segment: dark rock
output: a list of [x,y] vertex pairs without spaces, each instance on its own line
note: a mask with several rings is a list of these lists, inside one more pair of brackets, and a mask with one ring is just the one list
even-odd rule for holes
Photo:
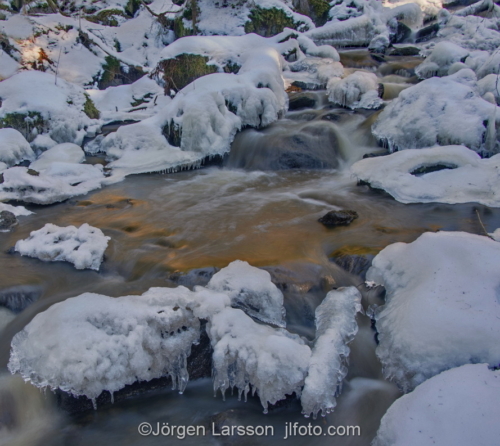
[[301,81],[295,81],[292,83],[292,87],[294,87],[298,88],[302,90],[319,90],[325,88],[325,84],[323,83],[308,83]]
[[192,289],[196,286],[206,286],[214,274],[220,270],[219,268],[211,267],[204,268],[194,269],[186,273],[181,273],[177,272],[170,275],[168,279],[175,283],[186,287]]
[[408,26],[403,23],[398,21],[397,25],[393,31],[393,33],[391,36],[391,42],[392,44],[396,43],[402,43],[408,41],[411,36],[412,32],[412,31]]
[[4,210],[0,212],[0,231],[7,231],[11,229],[13,227],[18,224],[18,221],[16,217],[12,212]]
[[345,226],[350,224],[354,219],[358,218],[358,215],[356,211],[348,210],[342,210],[338,211],[331,211],[326,214],[317,221],[328,227],[341,226]]
[[374,152],[368,153],[364,155],[363,154],[363,159],[384,156],[388,155],[390,153],[387,151],[384,151],[380,152]]
[[352,274],[361,276],[364,279],[374,257],[373,255],[364,256],[360,255],[340,255],[342,256],[335,257],[331,260],[336,264],[346,271]]
[[406,46],[402,47],[394,47],[390,49],[389,55],[392,56],[418,56],[420,53],[420,49],[416,47],[412,46]]
[[438,23],[434,23],[434,24],[428,26],[420,29],[421,30],[418,30],[415,36],[415,42],[418,43],[427,41],[435,37],[437,34],[440,28]]
[[0,290],[0,306],[3,306],[16,313],[23,311],[27,307],[39,299],[42,294],[42,288],[37,286],[23,285],[19,286],[16,286]]
[[300,94],[295,94],[290,97],[289,104],[289,110],[296,110],[306,108],[314,108],[316,104],[316,99],[313,94],[299,93]]

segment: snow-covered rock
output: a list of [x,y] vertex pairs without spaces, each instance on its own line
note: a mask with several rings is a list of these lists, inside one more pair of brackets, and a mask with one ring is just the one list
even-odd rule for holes
[[379,342],[376,352],[382,363],[385,376],[394,381],[405,391],[409,391],[427,379],[445,370],[470,363],[487,363],[493,366],[500,364],[500,345],[498,341],[500,334],[500,306],[498,300],[500,269],[500,244],[486,237],[460,232],[440,232],[436,233],[425,233],[412,243],[396,243],[387,247],[376,256],[366,276],[367,280],[384,286],[386,290],[386,304],[377,309],[375,316]]
[[40,155],[37,160],[36,160],[30,164],[30,169],[40,172],[51,167],[55,163],[66,163],[77,164],[82,163],[85,159],[85,155],[82,149],[78,145],[71,143],[62,143],[64,144],[59,144],[47,150]]
[[[403,203],[438,202],[454,204],[458,203],[477,202],[487,206],[500,207],[500,180],[499,176],[500,162],[500,153],[488,159],[482,159],[474,152],[463,146],[437,146],[432,148],[418,149],[410,149],[394,153],[386,156],[363,159],[355,163],[351,168],[352,173],[360,180],[369,183],[373,188],[382,189],[390,194],[398,201]],[[428,173],[417,173],[425,169],[431,169]],[[435,166],[442,170],[432,171]]]
[[60,227],[49,223],[39,230],[32,231],[27,239],[18,241],[15,246],[15,250],[22,255],[37,258],[44,261],[66,261],[74,264],[76,269],[92,269],[98,271],[103,260],[104,252],[106,250],[110,237],[105,236],[100,229],[91,226],[85,223],[78,228],[74,226]]
[[281,327],[285,327],[285,310],[283,306],[283,293],[272,283],[270,274],[266,271],[254,267],[243,261],[236,260],[215,274],[208,283],[207,288],[226,294],[231,298],[232,306],[236,308],[240,308],[249,315],[263,322],[272,324]]
[[383,100],[379,96],[378,92],[379,86],[378,78],[375,74],[361,71],[357,71],[342,79],[334,77],[328,82],[327,87],[330,101],[339,105],[353,109],[361,108],[368,109],[374,109],[378,108],[383,104]]
[[500,435],[500,427],[498,423],[500,412],[498,401],[500,394],[500,370],[489,370],[486,364],[475,365],[466,365],[446,371],[421,384],[411,393],[403,396],[394,402],[383,417],[373,446],[436,446],[467,445],[488,446],[497,443]]
[[484,77],[478,81],[478,86],[479,94],[484,98],[487,93],[491,93],[493,96],[497,105],[500,104],[500,74],[489,74]]
[[13,213],[16,217],[19,216],[25,216],[33,214],[34,213],[21,206],[15,206],[3,203],[0,202],[0,212],[3,211],[7,211]]
[[361,309],[361,295],[355,287],[348,287],[330,291],[322,302],[317,308],[315,313],[316,325],[316,338],[313,349],[309,368],[301,398],[302,408],[302,413],[309,417],[312,412],[314,418],[321,411],[323,416],[332,411],[336,405],[336,396],[340,393],[339,389],[347,372],[347,362],[350,350],[347,345],[356,335],[358,328],[355,317]]
[[392,151],[399,149],[407,149],[429,147],[436,145],[462,144],[476,151],[496,152],[497,135],[487,139],[488,124],[495,130],[495,122],[500,122],[500,113],[495,106],[481,98],[478,93],[476,77],[471,69],[464,69],[452,75],[441,78],[432,78],[406,89],[384,109],[372,127],[372,133]]
[[444,41],[437,44],[427,58],[415,69],[415,73],[422,79],[426,79],[435,76],[439,76],[439,77],[447,75],[451,66],[457,62],[465,62],[469,54],[469,51],[451,42]]
[[8,166],[12,166],[22,161],[27,160],[31,161],[35,159],[35,155],[29,144],[20,132],[11,128],[0,128],[0,163],[3,163]]
[[256,323],[242,311],[238,309],[227,308],[211,317],[207,329],[214,351],[213,356],[213,369],[214,389],[220,389],[223,395],[227,389],[235,387],[238,391],[239,397],[243,394],[245,398],[250,391],[258,393],[265,413],[267,413],[268,404],[274,404],[278,401],[293,393],[300,395],[307,372],[311,355],[311,350],[299,336],[290,333],[283,329],[276,329]]

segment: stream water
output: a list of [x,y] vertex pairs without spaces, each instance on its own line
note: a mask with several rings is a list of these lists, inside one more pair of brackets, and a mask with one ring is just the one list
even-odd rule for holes
[[[456,205],[430,204],[403,205],[384,193],[357,185],[347,168],[367,153],[380,152],[369,131],[376,114],[372,112],[356,113],[328,106],[322,92],[317,92],[317,108],[291,112],[283,119],[264,131],[246,130],[238,134],[225,165],[166,175],[157,174],[130,176],[120,183],[66,202],[49,206],[27,206],[37,215],[22,219],[13,232],[0,234],[0,291],[10,289],[37,300],[0,330],[0,366],[4,374],[0,381],[0,425],[9,427],[8,445],[156,445],[179,441],[183,444],[261,444],[280,443],[294,445],[368,445],[375,434],[383,413],[400,394],[395,386],[383,380],[381,367],[375,355],[375,337],[368,317],[359,315],[360,330],[352,344],[349,373],[334,413],[318,420],[305,419],[300,413],[300,403],[293,401],[264,415],[258,399],[251,397],[247,403],[237,401],[237,396],[214,397],[211,380],[203,379],[189,383],[184,395],[180,395],[168,389],[146,393],[79,416],[65,415],[56,407],[49,394],[45,395],[16,377],[6,376],[11,338],[38,313],[54,303],[88,291],[114,296],[142,293],[152,286],[176,286],[175,275],[197,268],[225,266],[237,258],[268,269],[290,285],[284,290],[288,329],[314,339],[314,310],[331,286],[358,285],[367,304],[379,299],[362,286],[362,278],[345,272],[330,259],[337,254],[375,254],[393,242],[412,242],[424,231],[450,230],[482,233],[476,209],[488,231],[500,227],[500,211],[473,204]],[[100,272],[76,270],[67,263],[49,263],[9,253],[15,242],[49,222],[62,226],[88,223],[101,229],[111,240]],[[136,430],[141,422],[206,427],[206,436],[178,440],[174,437],[153,436],[141,437]],[[273,426],[274,435],[259,437],[215,437],[210,432],[211,422],[252,426]],[[316,221],[320,216],[333,209],[354,209],[360,216],[350,226],[328,229]],[[400,59],[384,64],[375,64],[389,83],[397,84],[405,69],[411,69],[412,60]],[[322,436],[294,436],[285,440],[285,426],[295,422],[323,427]],[[331,437],[323,434],[327,426],[361,426],[361,435]],[[343,62],[356,66],[369,59],[358,52],[343,54]],[[314,159],[294,156],[304,147],[314,148]],[[312,168],[285,169],[297,162]]]

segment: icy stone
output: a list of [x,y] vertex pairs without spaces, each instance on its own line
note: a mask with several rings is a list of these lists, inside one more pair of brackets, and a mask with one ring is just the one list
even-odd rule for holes
[[283,306],[283,293],[272,283],[270,274],[266,271],[256,268],[243,261],[236,260],[215,274],[208,283],[207,288],[226,294],[231,298],[232,306],[243,310],[249,315],[263,322],[272,324],[281,327],[285,327],[285,310]]
[[8,166],[12,166],[22,161],[27,160],[31,161],[35,159],[35,155],[29,144],[20,132],[11,128],[2,128],[0,131],[0,162],[4,163]]
[[357,71],[343,79],[336,78],[332,78],[329,82],[327,87],[330,101],[345,107],[353,109],[361,108],[370,109],[379,108],[384,102],[378,97],[379,82],[376,74],[361,71]]
[[486,237],[460,232],[440,232],[436,233],[425,233],[412,243],[396,243],[387,247],[376,256],[366,276],[367,280],[383,285],[386,290],[386,304],[376,311],[375,318],[380,342],[376,352],[382,363],[385,377],[397,383],[404,391],[409,391],[427,379],[445,370],[470,363],[488,363],[493,366],[500,364],[500,345],[498,341],[500,334],[500,308],[498,297],[500,270],[500,244]]
[[16,216],[25,216],[33,214],[34,213],[21,206],[15,206],[3,203],[0,202],[0,212],[2,211],[6,211],[10,212]]
[[355,317],[361,309],[361,295],[355,287],[348,287],[330,291],[315,312],[316,328],[316,338],[312,353],[309,368],[301,398],[302,408],[302,413],[307,416],[312,413],[315,419],[320,410],[324,416],[336,407],[336,397],[340,392],[342,382],[347,373],[347,361],[350,351],[347,345],[356,335],[358,328]]
[[426,58],[424,62],[415,69],[416,74],[422,79],[426,79],[435,76],[446,76],[450,67],[457,62],[464,62],[469,54],[469,51],[451,42],[444,41],[437,44],[432,51],[430,55]]
[[435,446],[466,445],[489,446],[497,443],[500,436],[500,426],[498,422],[500,411],[498,400],[500,393],[500,370],[490,371],[485,363],[475,365],[466,365],[446,371],[421,384],[411,393],[403,396],[394,402],[383,417],[373,446]]
[[52,166],[53,163],[82,163],[85,159],[85,155],[82,149],[78,145],[71,143],[62,143],[64,144],[59,144],[49,149],[41,154],[38,159],[30,164],[30,169],[32,169],[39,172]]
[[213,356],[213,367],[214,389],[220,389],[223,395],[227,389],[236,387],[241,398],[242,393],[245,398],[250,391],[257,392],[266,413],[269,404],[274,404],[295,392],[299,397],[306,376],[312,351],[299,336],[291,334],[283,329],[275,329],[255,322],[240,309],[225,308],[210,319],[207,329],[214,351]]
[[484,98],[487,93],[491,93],[497,105],[500,104],[500,74],[489,74],[485,76],[485,77],[478,81],[478,86],[479,94]]
[[454,204],[459,203],[477,202],[487,206],[500,207],[500,195],[498,191],[498,172],[500,168],[500,153],[488,159],[482,159],[474,152],[463,146],[437,146],[432,148],[418,149],[409,149],[381,157],[367,158],[357,162],[351,167],[351,171],[358,179],[368,183],[374,188],[384,190],[390,194],[398,201],[404,203],[417,203],[438,202]]
[[98,271],[110,238],[105,236],[100,229],[91,226],[85,223],[78,228],[74,226],[61,227],[48,223],[42,228],[36,231],[32,231],[27,239],[18,241],[15,246],[15,250],[23,255],[37,258],[44,261],[67,261],[75,265],[75,269],[92,269]]
[[496,136],[488,148],[486,134],[489,121],[493,123],[500,118],[500,113],[496,113],[496,108],[479,96],[475,74],[470,69],[463,69],[451,76],[440,78],[432,78],[406,89],[383,110],[378,119],[372,127],[373,134],[386,145],[390,150],[419,148],[440,145],[462,144],[476,151],[495,152]]

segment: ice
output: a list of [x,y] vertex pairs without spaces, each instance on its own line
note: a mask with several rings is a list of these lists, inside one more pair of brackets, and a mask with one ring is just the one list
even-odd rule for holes
[[8,166],[12,166],[26,160],[31,161],[35,159],[35,155],[29,144],[20,132],[11,128],[0,128],[0,162],[1,162]]
[[105,236],[100,229],[91,226],[86,223],[82,225],[78,228],[74,226],[61,227],[48,223],[43,228],[31,232],[28,238],[17,242],[14,250],[23,255],[37,258],[44,261],[66,261],[74,264],[76,269],[92,269],[98,271],[102,262],[110,237]]
[[426,79],[435,76],[446,76],[451,66],[457,62],[465,62],[469,54],[469,51],[451,42],[444,41],[437,44],[432,51],[430,55],[426,58],[424,62],[415,69],[416,74],[422,79]]
[[372,133],[392,151],[399,149],[407,149],[429,147],[436,145],[443,145],[462,144],[476,151],[495,152],[496,138],[488,144],[486,134],[489,120],[493,123],[500,118],[495,106],[481,98],[478,93],[476,77],[473,71],[469,69],[464,69],[452,75],[441,78],[432,78],[406,89],[384,109],[375,123],[372,127]]
[[411,390],[427,379],[445,370],[470,363],[487,363],[496,367],[500,362],[500,345],[498,341],[500,334],[500,308],[498,296],[500,271],[500,244],[487,237],[461,232],[426,232],[412,243],[396,243],[387,247],[376,256],[366,276],[367,280],[384,286],[386,290],[386,303],[376,311],[375,316],[379,342],[376,352],[382,363],[385,377],[397,383],[406,392]]
[[497,50],[491,54],[477,70],[478,76],[480,79],[490,74],[500,74],[500,50]]
[[25,216],[33,214],[34,213],[21,206],[15,206],[3,203],[0,202],[0,212],[3,211],[7,211],[13,213],[16,217],[19,216]]
[[498,421],[500,414],[498,399],[500,395],[500,370],[489,370],[486,364],[465,365],[442,373],[421,384],[411,393],[403,396],[394,402],[383,417],[373,446],[432,446],[468,445],[487,446],[499,443],[500,427]]
[[[500,207],[500,195],[498,186],[500,163],[500,155],[498,154],[488,159],[482,159],[474,152],[463,146],[437,146],[432,148],[418,149],[409,149],[381,157],[368,158],[357,162],[351,168],[352,173],[360,180],[369,183],[373,188],[382,189],[390,194],[398,201],[404,203],[418,203],[437,202],[454,204],[459,203],[477,202],[492,207]],[[419,170],[431,168],[436,165],[440,170],[422,174],[416,174]]]
[[281,327],[285,327],[285,310],[283,306],[283,293],[272,283],[270,274],[266,271],[256,268],[243,261],[236,260],[215,274],[208,283],[207,288],[226,294],[231,298],[232,306],[243,310],[250,316],[266,323]]
[[357,71],[342,79],[335,77],[331,78],[327,87],[330,101],[339,105],[353,109],[361,108],[370,109],[375,109],[380,107],[383,103],[378,94],[379,84],[378,78],[375,74],[361,71]]
[[155,288],[148,291],[141,296],[127,296],[116,298],[90,293],[86,293],[56,304],[38,315],[20,332],[13,338],[10,361],[8,366],[11,373],[19,373],[26,380],[38,387],[59,388],[76,396],[83,395],[95,400],[104,389],[112,393],[132,383],[170,375],[174,386],[183,391],[189,379],[186,368],[186,360],[190,353],[191,345],[199,340],[199,321],[190,309],[177,303],[192,292],[181,286],[179,289]]
[[40,155],[38,159],[30,164],[30,169],[32,169],[39,172],[49,168],[55,163],[82,163],[85,159],[85,155],[82,149],[78,145],[71,143],[62,143],[64,144],[59,144],[47,150]]
[[238,309],[226,308],[212,317],[207,327],[207,332],[209,336],[214,350],[213,357],[213,367],[214,389],[220,389],[223,395],[227,389],[236,387],[240,396],[244,395],[245,399],[249,391],[257,392],[266,413],[269,404],[274,404],[295,392],[299,397],[306,376],[312,351],[299,336],[291,334],[283,329],[276,329],[256,323],[242,311]]
[[489,74],[485,76],[485,77],[478,81],[478,86],[479,94],[485,99],[486,99],[485,95],[488,93],[491,93],[497,105],[500,105],[500,75],[496,74]]
[[316,328],[316,338],[312,352],[309,368],[301,398],[302,408],[302,413],[309,417],[312,412],[314,419],[321,410],[323,416],[332,411],[336,405],[336,399],[343,380],[347,373],[347,363],[350,350],[347,345],[354,337],[358,330],[356,315],[361,309],[361,295],[355,287],[348,287],[330,291],[315,312]]

